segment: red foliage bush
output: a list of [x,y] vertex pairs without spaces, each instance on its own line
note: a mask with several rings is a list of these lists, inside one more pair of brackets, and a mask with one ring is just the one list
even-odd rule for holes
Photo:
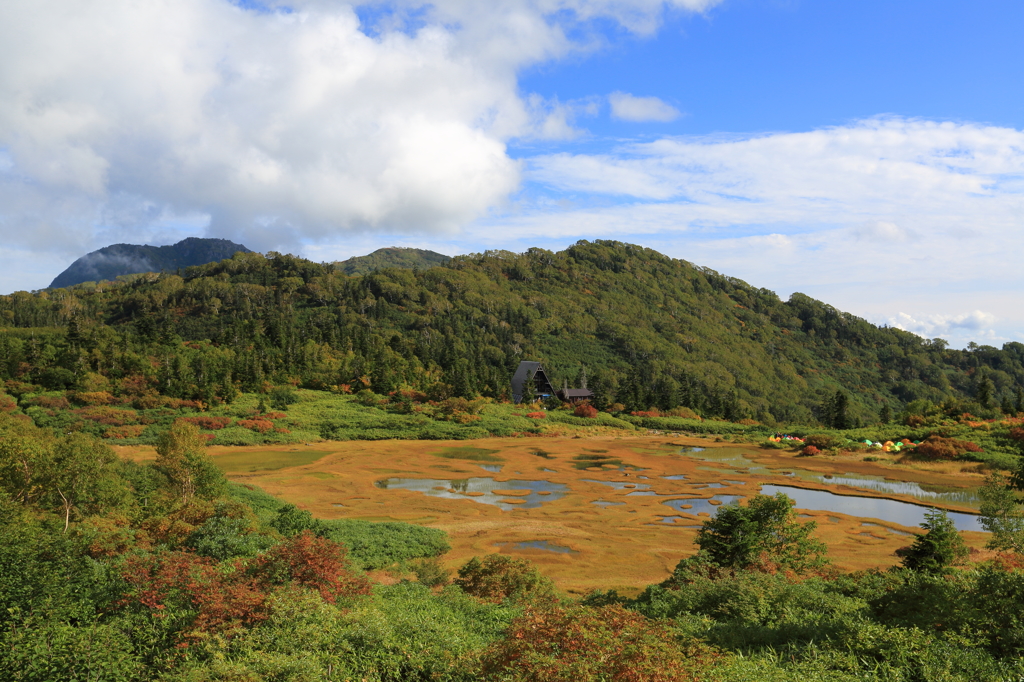
[[0,412],[9,413],[14,412],[17,408],[17,401],[13,397],[5,395],[0,395]]
[[325,601],[333,603],[338,600],[369,594],[371,590],[371,582],[365,577],[350,570],[344,546],[331,540],[314,536],[308,530],[284,541],[257,557],[249,572],[268,585],[296,584],[317,590]]
[[396,401],[405,399],[415,403],[424,403],[428,401],[428,397],[426,393],[409,389],[404,390],[393,391],[388,394],[391,399]]
[[1017,427],[1010,430],[1008,435],[1012,439],[1021,443],[1024,443],[1024,428],[1020,427]]
[[576,417],[592,418],[596,418],[598,414],[598,410],[588,403],[584,402],[578,404],[573,413]]
[[812,445],[806,445],[801,452],[802,455],[809,456],[814,456],[819,455],[821,451],[816,447]]
[[655,409],[644,411],[634,411],[630,413],[632,416],[648,418],[654,418],[662,416],[659,410]]
[[145,396],[153,391],[150,384],[150,380],[146,376],[138,374],[133,374],[121,379],[118,383],[121,393],[133,397],[140,397]]
[[536,419],[544,419],[547,415],[543,412],[532,412],[525,415],[527,418]]
[[600,679],[616,682],[684,682],[698,680],[698,673],[713,665],[715,656],[711,650],[695,641],[681,646],[670,628],[664,624],[618,606],[607,606],[595,609],[580,606],[528,610],[513,621],[505,637],[489,647],[482,658],[485,675],[512,681],[543,680],[554,682]]
[[306,532],[286,540],[247,562],[243,560],[217,565],[213,560],[186,552],[174,551],[128,557],[121,572],[129,588],[115,604],[115,608],[148,612],[156,618],[172,618],[184,624],[178,635],[180,647],[214,633],[231,634],[239,629],[257,624],[268,617],[267,598],[275,587],[287,585],[302,586],[316,590],[328,602],[369,594],[371,585],[368,579],[351,571],[342,545]]
[[193,417],[183,417],[177,421],[183,421],[194,425],[201,429],[210,430],[219,430],[224,428],[229,425],[232,421],[230,417],[200,416]]
[[273,422],[263,419],[244,420],[240,419],[235,422],[235,425],[262,433],[266,433],[274,428]]
[[265,606],[267,596],[255,578],[247,576],[241,571],[220,571],[211,559],[184,552],[166,552],[156,555],[129,557],[125,563],[122,576],[131,588],[116,605],[121,608],[133,608],[149,611],[158,617],[173,617],[184,620],[183,616],[192,611],[190,621],[180,634],[179,646],[187,646],[189,640],[198,639],[209,633],[226,633],[261,622],[269,615]]
[[37,406],[53,410],[64,410],[70,408],[70,403],[64,396],[55,397],[41,396],[37,396],[27,401],[29,406]]
[[983,452],[982,448],[973,442],[942,437],[933,435],[929,437],[912,451],[914,456],[930,459],[942,459],[951,460],[970,452]]
[[282,419],[288,416],[285,412],[269,412],[262,415],[262,419],[270,419],[272,420],[277,419]]

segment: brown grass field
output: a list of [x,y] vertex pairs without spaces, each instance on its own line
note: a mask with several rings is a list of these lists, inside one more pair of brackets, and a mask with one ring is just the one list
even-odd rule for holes
[[[452,442],[426,441],[321,442],[307,445],[210,448],[209,453],[233,481],[255,485],[322,518],[349,518],[404,521],[443,529],[449,533],[452,549],[443,559],[453,569],[472,557],[500,551],[530,558],[563,589],[578,593],[613,588],[628,594],[665,578],[680,559],[695,552],[695,528],[707,515],[696,516],[661,504],[668,499],[708,498],[716,494],[750,496],[761,483],[771,483],[873,497],[884,496],[843,486],[825,486],[784,476],[783,472],[804,469],[829,474],[863,474],[950,488],[972,488],[983,484],[983,474],[975,465],[906,463],[888,456],[877,462],[863,462],[863,455],[804,458],[787,452],[694,438],[660,437],[614,438],[515,438]],[[890,566],[898,561],[893,552],[913,540],[903,533],[919,529],[883,522],[865,527],[863,518],[824,511],[807,511],[818,522],[817,537],[827,545],[832,562],[840,571]],[[390,478],[468,479],[494,478],[497,490],[487,494],[445,484],[427,488],[451,495],[450,499],[409,490],[377,487],[376,482]],[[770,472],[753,475],[743,470],[678,454],[682,446],[735,449]],[[520,508],[528,491],[506,484],[509,480],[548,481],[568,487],[564,496],[540,493],[541,506]],[[574,551],[570,553],[515,548],[516,544],[542,541]],[[139,459],[153,457],[151,448],[123,448],[121,453]],[[968,531],[964,537],[973,548],[982,548],[986,535]],[[496,495],[510,507],[507,511],[479,501]],[[628,495],[644,484],[659,495]],[[916,502],[911,496],[883,495],[892,499]],[[620,489],[583,479],[624,484]],[[663,476],[683,474],[686,480],[664,480]],[[661,522],[665,516],[682,516],[673,523]],[[623,504],[598,507],[597,500]],[[502,466],[500,474],[483,469]],[[722,484],[721,488],[707,489],[709,483]]]

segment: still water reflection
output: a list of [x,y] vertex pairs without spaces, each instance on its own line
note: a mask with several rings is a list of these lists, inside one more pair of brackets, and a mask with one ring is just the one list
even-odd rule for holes
[[[442,479],[391,478],[375,482],[377,487],[385,489],[399,489],[416,491],[431,496],[452,499],[462,499],[495,506],[503,510],[526,509],[535,508],[564,496],[568,489],[566,485],[540,480],[513,480],[497,482],[492,478]],[[495,494],[494,490],[503,491],[516,491],[516,495],[507,495]],[[508,502],[511,498],[518,502]]]

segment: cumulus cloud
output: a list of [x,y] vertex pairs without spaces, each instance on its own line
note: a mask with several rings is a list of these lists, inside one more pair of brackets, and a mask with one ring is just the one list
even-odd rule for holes
[[[1014,328],[1024,331],[1024,310],[1018,303],[1024,275],[1012,255],[1024,248],[1020,217],[1024,212],[1024,131],[976,124],[884,117],[806,132],[738,136],[670,137],[639,144],[619,144],[602,153],[556,153],[528,158],[524,177],[531,186],[575,199],[571,208],[542,204],[502,221],[509,229],[495,230],[492,221],[478,234],[523,234],[525,239],[614,238],[637,242],[787,294],[799,290],[881,323],[903,310],[918,310],[920,315],[947,315],[949,310],[970,310],[981,301],[1000,312],[999,324],[1005,337]],[[950,328],[967,335],[968,327]]]
[[670,122],[681,116],[679,111],[659,98],[651,96],[645,97],[637,97],[628,93],[614,92],[608,96],[612,117],[621,120],[633,122]]
[[566,138],[574,135],[572,106],[549,102],[539,107],[518,91],[517,73],[523,66],[594,48],[601,41],[586,28],[593,19],[610,19],[639,34],[654,30],[667,8],[701,12],[719,0],[497,0],[488,4],[463,0],[364,2],[379,18],[373,27],[362,23],[353,4],[335,0],[272,0],[256,10],[225,0],[8,0],[0,6],[0,226],[9,244],[39,250],[59,248],[75,254],[97,245],[98,231],[125,233],[127,241],[146,241],[167,224],[205,215],[211,235],[241,239],[260,249],[331,237],[345,231],[373,230],[450,232],[502,204],[520,184],[521,165],[507,154],[506,143],[515,137]]
[[969,313],[954,315],[928,315],[917,318],[902,312],[888,321],[890,325],[928,338],[939,337],[959,333],[963,331],[973,332],[975,336],[993,336],[995,332],[992,328],[998,318],[990,313],[976,310]]

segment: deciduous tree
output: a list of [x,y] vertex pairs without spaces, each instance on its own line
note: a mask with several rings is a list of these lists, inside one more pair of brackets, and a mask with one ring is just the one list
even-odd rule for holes
[[757,495],[749,499],[747,507],[734,504],[720,507],[714,517],[704,522],[696,538],[702,556],[718,566],[739,569],[762,565],[773,565],[800,573],[823,566],[827,561],[824,556],[825,546],[810,536],[816,526],[814,521],[802,524],[797,522],[792,500],[782,492],[772,496]]

